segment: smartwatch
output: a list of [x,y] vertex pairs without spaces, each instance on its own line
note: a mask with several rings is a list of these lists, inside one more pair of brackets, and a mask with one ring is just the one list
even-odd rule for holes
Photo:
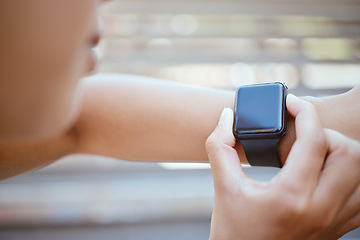
[[255,166],[282,167],[278,151],[278,144],[281,138],[286,132],[286,121],[287,113],[286,106],[287,86],[282,83],[277,82],[273,83],[261,84],[243,86],[238,89],[236,96],[233,132],[236,139],[240,141],[244,149],[247,159],[251,166]]

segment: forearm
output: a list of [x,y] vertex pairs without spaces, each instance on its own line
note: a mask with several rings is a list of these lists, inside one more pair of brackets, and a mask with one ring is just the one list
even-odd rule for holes
[[[200,88],[162,81],[151,80],[142,78],[136,79],[115,75],[109,79],[105,76],[98,76],[96,80],[85,83],[83,106],[78,119],[70,130],[53,138],[39,142],[17,143],[0,143],[0,180],[50,163],[64,156],[77,153],[95,154],[130,160],[177,161],[197,162],[208,161],[205,149],[205,141],[215,127],[221,112],[226,107],[233,108],[235,95],[234,91]],[[360,97],[360,88],[358,87],[345,94],[324,98],[305,98],[314,104],[324,127],[336,130],[354,139],[360,140],[360,104],[358,104]],[[279,148],[280,156],[283,164],[295,139],[294,120],[289,117],[287,133],[280,143]],[[246,163],[246,158],[239,142],[237,146],[241,161]]]
[[115,77],[97,76],[94,81],[85,81],[84,88],[83,106],[75,124],[66,132],[61,133],[51,139],[21,143],[0,143],[0,179],[5,179],[48,164],[64,156],[77,153],[94,154],[129,160],[137,160],[207,162],[205,143],[207,137],[215,127],[219,116],[224,107],[233,107],[234,101],[234,92],[230,91],[193,87],[185,85],[131,76],[127,77],[116,75]]
[[78,138],[79,147],[77,152],[82,153],[104,155],[122,159],[133,160],[180,161],[194,161],[198,162],[207,161],[207,157],[205,149],[205,141],[216,125],[220,114],[224,107],[229,107],[233,108],[235,93],[230,91],[195,87],[163,81],[154,81],[147,79],[109,79],[105,76],[101,81],[91,81],[86,84],[83,108],[75,127]]

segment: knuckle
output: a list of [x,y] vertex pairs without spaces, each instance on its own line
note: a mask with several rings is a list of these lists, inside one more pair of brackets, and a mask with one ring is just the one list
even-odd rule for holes
[[337,146],[337,150],[338,154],[343,156],[347,156],[351,155],[350,147],[349,146],[346,142],[342,141],[338,142]]
[[323,156],[326,152],[328,148],[328,142],[323,131],[316,131],[318,132],[314,132],[312,136],[305,140],[307,145],[309,146],[311,150],[320,155]]
[[214,134],[211,134],[207,139],[205,143],[206,150],[208,153],[213,151],[213,149],[216,149],[218,147],[219,143],[218,139],[217,138]]
[[306,201],[299,199],[295,200],[291,200],[286,202],[284,207],[284,211],[283,213],[286,218],[290,217],[300,218],[304,216],[306,214],[307,210],[307,206]]
[[312,232],[316,234],[320,234],[322,233],[330,227],[333,221],[333,215],[328,212],[324,212],[320,214],[317,214],[315,217],[314,214],[310,215],[309,218],[312,223],[311,228],[312,226]]
[[359,144],[355,142],[341,141],[337,143],[336,150],[337,155],[342,156],[340,157],[345,157],[354,164],[356,165],[360,165],[360,148]]
[[305,101],[304,103],[304,107],[309,111],[312,113],[316,113],[316,108],[312,102],[310,101]]
[[302,191],[301,193],[301,188],[298,187],[300,187],[299,184],[296,184],[292,181],[284,181],[280,184],[279,185],[279,190],[277,191],[281,191],[285,193],[286,193],[287,199],[295,201],[300,197],[301,197]]
[[322,200],[317,199],[313,201],[311,207],[310,207],[308,212],[306,218],[310,225],[309,224],[309,229],[314,235],[318,235],[322,234],[327,231],[332,227],[333,227],[334,220],[336,219],[338,211],[334,208],[330,208],[328,207],[332,205],[327,204]]
[[309,208],[308,207],[308,201],[306,198],[302,197],[297,194],[294,194],[287,192],[286,197],[285,195],[282,201],[281,200],[280,214],[280,218],[279,220],[284,223],[288,222],[289,220],[300,219],[306,216],[307,213]]
[[209,136],[205,143],[205,148],[208,154],[209,154],[228,151],[228,147],[229,147],[221,136],[220,137],[214,134],[213,134]]
[[286,221],[286,220],[293,219],[297,219],[305,217],[309,214],[311,205],[310,206],[311,201],[310,196],[309,198],[308,194],[304,194],[302,190],[292,184],[288,184],[286,183],[282,185],[282,192],[287,194],[283,197],[281,204],[281,211],[282,219]]
[[336,212],[328,209],[323,206],[320,206],[313,201],[312,195],[302,193],[300,189],[290,184],[282,184],[281,188],[283,193],[286,193],[282,199],[281,204],[279,208],[279,214],[277,220],[279,224],[287,225],[291,225],[301,223],[305,224],[307,229],[311,232],[316,236],[328,230],[332,225],[336,216]]
[[322,149],[326,149],[328,145],[325,135],[323,131],[319,131],[321,132],[318,132],[318,134],[314,135],[312,141],[313,146],[315,146],[317,148]]
[[333,215],[326,213],[321,213],[318,211],[313,211],[309,203],[306,199],[294,201],[290,200],[282,202],[281,210],[281,214],[280,214],[278,219],[278,223],[283,225],[290,224],[302,223],[306,225],[308,230],[316,236],[328,230],[332,226],[333,220]]

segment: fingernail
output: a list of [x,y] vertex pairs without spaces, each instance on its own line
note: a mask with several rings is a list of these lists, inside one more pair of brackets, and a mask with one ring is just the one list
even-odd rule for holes
[[297,97],[294,95],[290,93],[287,95],[287,100],[290,100],[291,101],[296,99]]
[[299,98],[294,95],[290,93],[287,95],[287,100],[286,98],[287,103],[294,102],[299,100]]
[[223,110],[218,124],[219,124],[227,120],[232,114],[232,109],[228,108],[224,108],[224,110]]

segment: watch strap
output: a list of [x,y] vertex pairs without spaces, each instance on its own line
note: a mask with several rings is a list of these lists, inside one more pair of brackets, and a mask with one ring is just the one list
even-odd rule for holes
[[274,139],[244,139],[240,140],[245,152],[248,161],[251,166],[257,166],[276,167],[281,168],[282,166],[279,155],[278,150],[278,145],[280,138]]

